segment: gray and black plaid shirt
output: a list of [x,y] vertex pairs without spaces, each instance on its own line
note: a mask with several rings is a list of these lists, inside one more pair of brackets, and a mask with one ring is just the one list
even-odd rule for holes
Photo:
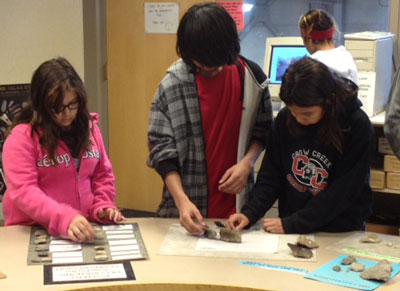
[[[179,169],[184,191],[199,210],[203,217],[207,217],[208,199],[208,188],[205,150],[200,109],[195,80],[194,71],[180,59],[169,68],[166,75],[161,82],[156,92],[150,111],[148,130],[148,144],[150,153],[147,162],[149,167],[156,168],[163,161],[176,158],[179,162]],[[251,140],[256,139],[265,143],[270,133],[272,118],[272,107],[266,78],[261,69],[255,63],[245,60],[245,64],[243,92],[243,108],[240,128],[238,150],[238,161],[245,155]],[[179,212],[170,193],[164,184],[162,200],[156,215],[163,217],[179,217]],[[254,183],[254,178],[251,174],[246,187],[237,197],[237,208],[239,211],[241,207],[247,200],[247,194]],[[262,78],[262,84],[256,80]],[[250,65],[255,68],[255,70],[250,70]],[[257,79],[255,73],[259,74]]]

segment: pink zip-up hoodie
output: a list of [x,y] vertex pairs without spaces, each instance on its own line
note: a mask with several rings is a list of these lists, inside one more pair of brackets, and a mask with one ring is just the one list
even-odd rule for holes
[[28,124],[20,124],[15,127],[5,141],[2,155],[7,187],[3,200],[3,208],[5,220],[5,225],[30,225],[39,224],[48,230],[51,235],[68,237],[67,230],[71,221],[76,215],[81,214],[90,221],[102,223],[110,223],[110,221],[102,221],[97,217],[97,213],[100,209],[107,208],[117,209],[114,203],[115,192],[114,181],[114,176],[110,162],[105,150],[102,137],[97,124],[98,114],[91,114],[94,121],[90,125],[91,130],[90,139],[92,143],[87,151],[80,153],[80,168],[78,173],[72,156],[66,144],[60,140],[57,147],[54,161],[50,160],[46,151],[43,151],[39,143],[39,136],[35,133],[31,136],[32,127]]

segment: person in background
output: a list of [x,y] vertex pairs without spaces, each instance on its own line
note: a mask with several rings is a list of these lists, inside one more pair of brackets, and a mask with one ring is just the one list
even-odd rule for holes
[[172,65],[159,85],[151,106],[148,127],[148,137],[149,155],[147,164],[158,172],[164,181],[162,200],[157,211],[157,217],[179,217],[182,226],[192,233],[201,233],[204,229],[204,217],[219,218],[228,218],[241,205],[253,183],[253,168],[255,162],[265,145],[272,121],[272,107],[265,74],[259,66],[239,55],[240,45],[235,22],[223,7],[213,2],[193,5],[183,16],[178,26],[176,50],[181,58]]
[[356,85],[358,85],[358,77],[357,68],[352,55],[348,52],[344,46],[335,47],[333,40],[336,25],[333,17],[323,10],[310,10],[301,16],[299,20],[299,29],[305,46],[311,55],[311,57],[322,62],[335,71],[341,76],[352,81]]
[[279,234],[300,233],[304,234],[318,231],[333,232],[340,232],[364,229],[365,221],[372,213],[373,194],[369,184],[369,168],[373,158],[375,141],[373,128],[367,115],[360,108],[361,104],[356,95],[357,92],[348,80],[343,79],[322,63],[311,58],[305,57],[289,66],[283,78],[279,96],[286,106],[281,110],[276,118],[265,156],[254,187],[250,194],[251,199],[242,209],[241,214],[233,214],[228,221],[228,227],[242,229],[251,225],[264,216],[278,198],[279,200],[279,218],[267,218],[263,220],[263,226],[266,231]]
[[101,134],[97,124],[98,114],[89,114],[87,106],[87,94],[82,81],[70,63],[62,57],[44,62],[37,68],[32,77],[30,97],[27,106],[15,117],[3,149],[3,162],[7,186],[3,202],[5,225],[32,225],[39,224],[48,230],[51,235],[60,236],[76,241],[92,241],[95,235],[93,228],[89,221],[108,224],[120,222],[124,217],[114,204],[115,189],[112,168],[104,147]]
[[390,94],[390,100],[386,110],[384,128],[384,134],[388,141],[394,154],[400,159],[400,70],[397,70],[395,77],[394,77]]

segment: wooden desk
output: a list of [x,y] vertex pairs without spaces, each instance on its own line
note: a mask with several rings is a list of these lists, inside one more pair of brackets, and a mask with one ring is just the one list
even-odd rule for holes
[[[0,271],[6,274],[8,278],[0,280],[0,291],[19,290],[69,290],[78,288],[127,284],[154,283],[196,283],[201,284],[238,286],[268,290],[306,291],[319,290],[350,290],[350,289],[306,279],[302,275],[288,272],[263,269],[237,264],[241,259],[234,259],[199,257],[162,256],[157,254],[166,233],[172,223],[177,223],[178,219],[145,218],[129,219],[129,222],[138,222],[150,259],[131,262],[137,280],[126,282],[72,284],[43,286],[43,266],[30,266],[26,265],[30,227],[17,226],[7,227],[0,227]],[[337,257],[339,253],[325,249],[327,246],[351,234],[348,233],[332,234],[328,233],[317,233],[316,240],[320,246],[317,251],[318,262],[275,261],[271,260],[250,260],[258,262],[304,269],[311,271]],[[397,276],[384,286],[377,290],[400,290],[400,276]],[[144,288],[142,290],[152,290]]]

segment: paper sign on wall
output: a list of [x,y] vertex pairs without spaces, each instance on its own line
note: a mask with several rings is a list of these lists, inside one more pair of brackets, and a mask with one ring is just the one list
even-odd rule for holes
[[168,3],[146,2],[144,7],[145,17],[145,33],[160,33],[175,34],[177,31],[179,20],[179,5],[176,3]]
[[244,24],[243,5],[243,1],[217,1],[218,4],[225,8],[234,20],[236,24],[238,30],[243,30],[244,28]]

